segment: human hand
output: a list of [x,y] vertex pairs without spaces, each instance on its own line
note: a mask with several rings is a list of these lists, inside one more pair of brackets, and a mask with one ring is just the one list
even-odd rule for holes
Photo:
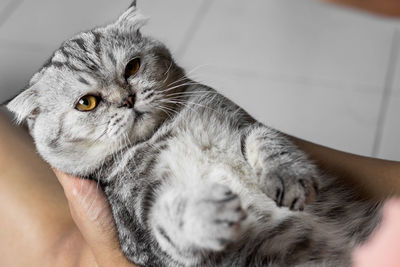
[[117,233],[109,205],[103,192],[95,181],[88,180],[70,176],[59,171],[55,170],[54,171],[64,190],[69,206],[72,217],[76,225],[94,256],[98,266],[103,267],[116,266],[131,267],[136,266],[128,261],[123,254],[120,248],[118,240]]
[[381,225],[366,244],[356,250],[353,255],[354,262],[354,266],[359,267],[369,267],[380,266],[391,267],[400,266],[400,224],[399,226],[400,218],[400,199],[392,199],[387,202],[383,210],[383,220]]

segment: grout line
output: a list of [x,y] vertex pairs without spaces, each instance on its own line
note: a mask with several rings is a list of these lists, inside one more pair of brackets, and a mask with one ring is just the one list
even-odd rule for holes
[[24,0],[9,0],[9,2],[0,13],[0,28],[6,21],[14,12],[20,5],[23,1]]
[[213,0],[203,0],[202,4],[201,5],[195,15],[188,29],[185,33],[181,43],[176,51],[176,55],[179,59],[180,58],[184,55],[188,48],[195,35],[196,32],[199,28],[212,3],[213,3]]
[[399,47],[400,41],[400,33],[396,28],[393,33],[393,34],[389,56],[389,62],[384,84],[384,89],[382,95],[379,112],[377,124],[375,132],[375,137],[372,150],[372,156],[377,157],[380,151],[383,135],[384,128],[389,104],[390,98],[394,84],[395,72],[397,66],[397,62],[399,50],[398,45]]

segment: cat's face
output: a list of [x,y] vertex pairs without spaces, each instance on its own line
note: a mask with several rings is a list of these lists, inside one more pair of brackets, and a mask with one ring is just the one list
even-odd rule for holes
[[84,175],[89,173],[99,166],[104,159],[127,145],[149,136],[164,119],[172,108],[169,99],[173,98],[185,86],[181,86],[184,73],[174,62],[168,50],[160,43],[152,39],[140,35],[139,30],[143,20],[132,6],[113,24],[77,35],[63,44],[41,71],[34,75],[28,88],[9,103],[7,107],[16,114],[19,121],[27,120],[30,130],[40,154],[53,166],[69,173]]

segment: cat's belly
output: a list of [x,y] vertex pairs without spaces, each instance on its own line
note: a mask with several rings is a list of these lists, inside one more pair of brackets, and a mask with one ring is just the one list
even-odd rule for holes
[[242,208],[246,211],[248,216],[245,223],[257,223],[260,217],[264,213],[268,215],[272,222],[278,223],[294,213],[286,208],[278,208],[275,202],[264,193],[257,182],[256,174],[253,169],[248,163],[242,154],[240,148],[240,140],[237,136],[224,133],[219,136],[194,136],[190,133],[182,134],[170,140],[168,148],[160,154],[158,170],[168,170],[171,179],[175,180],[175,184],[186,184],[190,187],[197,184],[200,186],[206,184],[221,184],[227,186],[240,197]]

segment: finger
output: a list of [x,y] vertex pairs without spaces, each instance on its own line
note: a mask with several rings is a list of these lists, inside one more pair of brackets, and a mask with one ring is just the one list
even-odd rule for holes
[[95,181],[77,178],[60,172],[55,170],[56,175],[63,187],[69,203],[71,214],[75,222],[89,246],[92,250],[97,262],[101,267],[116,266],[135,266],[128,261],[122,253],[120,248],[116,230],[110,207],[102,190]]

